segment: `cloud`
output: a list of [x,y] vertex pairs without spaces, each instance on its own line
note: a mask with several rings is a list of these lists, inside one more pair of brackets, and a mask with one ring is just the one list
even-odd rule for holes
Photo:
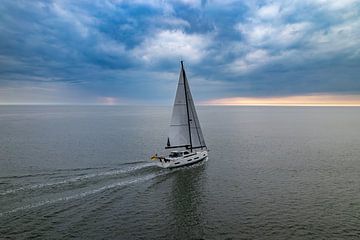
[[170,28],[174,27],[175,29],[184,28],[188,28],[190,27],[190,23],[187,21],[183,19],[175,17],[161,16],[162,17],[153,18],[152,21],[157,23],[161,23],[162,25]]
[[[333,10],[337,11],[338,10],[342,10],[347,9],[352,7],[358,7],[358,1],[356,0],[345,0],[341,1],[333,0],[314,0],[316,1],[312,1],[312,4],[316,5],[316,6],[324,8],[329,10]],[[356,5],[357,3],[357,6]]]
[[277,4],[268,4],[270,5],[266,5],[259,8],[257,12],[257,16],[261,18],[262,19],[268,20],[269,19],[273,19],[279,16],[280,10],[280,6]]
[[[348,58],[354,59],[359,57],[357,48],[360,44],[357,40],[359,36],[359,17],[354,14],[354,6],[359,12],[359,5],[356,6],[354,1],[345,1],[340,4],[336,1],[320,1],[293,1],[290,5],[288,1],[280,2],[272,2],[259,6],[249,5],[250,9],[246,19],[240,22],[235,25],[235,30],[239,32],[243,39],[243,52],[228,64],[228,68],[235,74],[243,75],[247,73],[253,74],[256,71],[268,71],[272,68],[278,71],[282,69],[286,70],[300,68],[298,69],[310,68],[314,64],[319,64],[319,62],[325,62],[330,65],[332,61],[337,62],[336,58],[344,60]],[[257,54],[262,53],[261,59],[252,59],[248,57],[255,53]]]
[[260,24],[258,23],[254,24],[250,23],[244,24],[237,24],[236,28],[243,36],[246,41],[250,46],[259,47],[265,47],[282,48],[289,47],[297,43],[301,40],[307,36],[307,34],[311,29],[311,23],[307,22],[299,22],[297,23],[285,23],[276,25],[266,24]]
[[68,10],[60,4],[62,2],[53,2],[51,5],[51,10],[60,18],[64,21],[74,26],[82,37],[87,37],[89,33],[90,29],[88,26],[92,24],[93,24],[94,20],[90,16],[83,14],[79,12],[72,12]]
[[229,65],[229,70],[234,73],[248,73],[248,72],[256,69],[260,66],[267,63],[269,61],[270,57],[267,51],[262,49],[257,49],[253,51],[248,53],[243,57],[235,60],[230,64]]
[[[3,93],[1,101],[26,99],[30,102],[37,101],[43,96],[44,101],[59,101],[66,91],[79,97],[69,97],[75,102],[82,98],[86,101],[94,103],[102,97],[110,97],[129,102],[171,102],[178,75],[180,58],[185,60],[188,75],[196,97],[200,99],[245,96],[279,96],[315,94],[360,94],[360,82],[358,78],[360,71],[360,3],[355,0],[336,1],[332,0],[280,0],[210,1],[176,0],[172,1],[154,0],[134,0],[75,1],[65,0],[33,1],[5,0],[0,3],[1,18],[0,29],[0,89]],[[48,89],[51,84],[55,98],[51,98],[51,91],[42,91],[38,89]]]
[[179,61],[181,58],[190,63],[197,63],[203,59],[205,55],[206,57],[207,48],[211,42],[210,37],[199,34],[186,34],[185,32],[177,30],[173,31],[166,30],[160,31],[151,37],[145,40],[141,45],[134,49],[134,55],[138,58],[147,63],[155,62],[163,60],[168,60]]

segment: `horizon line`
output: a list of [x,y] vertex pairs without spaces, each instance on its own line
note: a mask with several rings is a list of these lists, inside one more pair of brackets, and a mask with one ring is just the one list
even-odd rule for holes
[[[196,104],[196,106],[200,106],[231,107],[238,107],[236,106],[243,107],[360,107],[360,104],[305,104],[307,103],[301,104],[294,104],[290,103],[286,104],[264,104],[266,103],[260,104],[214,104],[203,103],[199,104]],[[105,107],[128,106],[143,106],[152,107],[150,106],[157,107],[161,106],[164,107],[169,107],[174,106],[171,104],[150,104],[152,105],[146,104],[114,104],[110,105],[106,104],[83,104],[73,103],[69,104],[59,103],[5,103],[7,104],[0,103],[0,106],[100,106]]]
[[[267,97],[238,97],[218,98],[201,101],[195,101],[197,106],[282,106],[289,107],[293,106],[298,107],[307,107],[305,106],[314,107],[360,107],[360,95],[353,94],[351,95],[317,94],[310,95],[277,96]],[[112,99],[112,101],[76,102],[4,102],[0,102],[0,106],[24,106],[28,105],[37,106],[45,105],[50,106],[172,106],[172,102],[143,102],[139,100],[137,101],[127,101],[119,102],[113,97],[108,97],[105,99]]]

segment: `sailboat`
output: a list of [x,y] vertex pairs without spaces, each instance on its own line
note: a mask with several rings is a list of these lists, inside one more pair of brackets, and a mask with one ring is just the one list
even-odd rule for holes
[[208,159],[208,152],[202,132],[192,96],[190,90],[184,67],[183,61],[181,61],[181,68],[175,99],[172,111],[172,116],[170,124],[170,128],[165,149],[175,149],[167,156],[159,156],[156,154],[150,158],[157,161],[159,166],[165,168],[174,168],[192,164]]

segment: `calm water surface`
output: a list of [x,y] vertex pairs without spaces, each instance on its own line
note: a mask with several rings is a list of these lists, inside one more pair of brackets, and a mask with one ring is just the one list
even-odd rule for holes
[[166,107],[34,106],[0,106],[0,238],[19,239],[37,238],[42,239],[76,238],[85,239],[359,239],[360,233],[360,108],[310,107],[199,107],[198,111],[206,141],[210,149],[209,160],[204,163],[175,170],[158,169],[149,159],[152,154],[161,151],[165,144],[171,109]]

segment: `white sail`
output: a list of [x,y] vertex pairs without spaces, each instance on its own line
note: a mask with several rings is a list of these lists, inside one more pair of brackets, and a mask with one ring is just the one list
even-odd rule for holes
[[166,148],[186,147],[190,149],[195,148],[199,148],[206,147],[197,115],[193,100],[187,80],[183,65],[182,66],[179,78],[178,86],[174,103],[170,127],[169,135]]
[[191,132],[192,148],[199,148],[206,147],[205,141],[202,132],[197,114],[192,96],[191,94],[189,85],[185,74],[185,81],[187,93],[188,102],[189,114]]

